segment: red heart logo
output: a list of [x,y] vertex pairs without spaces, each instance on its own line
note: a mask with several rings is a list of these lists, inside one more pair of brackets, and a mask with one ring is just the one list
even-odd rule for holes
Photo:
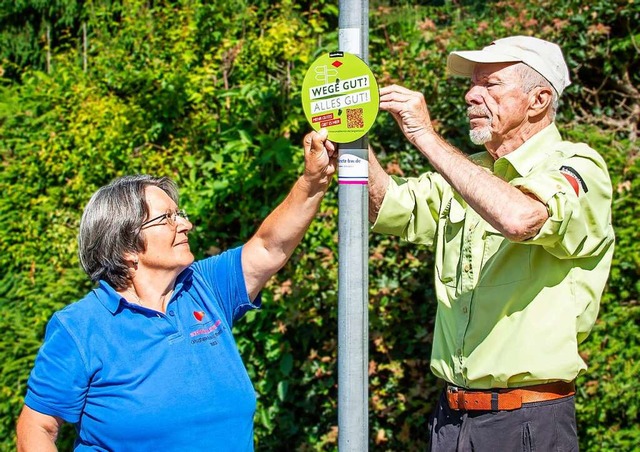
[[193,314],[196,320],[200,322],[204,318],[205,314],[205,312],[203,311],[194,311]]

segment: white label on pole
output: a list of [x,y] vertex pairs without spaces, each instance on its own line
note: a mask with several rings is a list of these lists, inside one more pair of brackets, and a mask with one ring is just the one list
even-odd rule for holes
[[339,157],[338,176],[339,184],[353,184],[364,185],[368,184],[368,160],[356,156],[352,154],[344,154]]
[[362,55],[361,34],[361,28],[340,28],[339,31],[339,38],[340,50],[346,52],[354,54],[359,56]]

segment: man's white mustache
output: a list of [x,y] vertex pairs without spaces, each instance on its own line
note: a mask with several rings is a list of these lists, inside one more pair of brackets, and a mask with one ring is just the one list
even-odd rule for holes
[[472,106],[467,108],[467,115],[469,118],[474,117],[479,117],[483,116],[488,118],[491,119],[492,117],[491,113],[489,111],[486,107],[480,106]]

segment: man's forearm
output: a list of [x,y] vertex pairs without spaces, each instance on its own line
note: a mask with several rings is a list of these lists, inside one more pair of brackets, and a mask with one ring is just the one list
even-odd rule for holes
[[416,146],[429,160],[432,165],[483,219],[509,239],[515,241],[521,241],[534,236],[548,218],[546,207],[538,200],[529,196],[471,161],[462,153],[435,134],[425,134],[416,140]]
[[389,183],[389,177],[380,164],[371,147],[369,147],[368,159],[369,161],[369,182],[368,186],[369,196],[369,208],[368,217],[370,222],[374,223],[376,220]]

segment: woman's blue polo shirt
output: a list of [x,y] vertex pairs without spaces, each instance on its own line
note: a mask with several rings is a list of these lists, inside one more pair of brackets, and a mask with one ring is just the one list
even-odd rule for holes
[[25,404],[36,411],[61,418],[76,425],[78,436],[75,450],[112,451],[199,451],[206,450],[253,451],[253,418],[256,406],[256,396],[232,334],[233,322],[260,305],[260,298],[252,304],[247,293],[241,266],[241,247],[193,264],[180,275],[165,314],[129,303],[104,281],[83,299],[55,313],[48,324],[45,337],[29,379]]

